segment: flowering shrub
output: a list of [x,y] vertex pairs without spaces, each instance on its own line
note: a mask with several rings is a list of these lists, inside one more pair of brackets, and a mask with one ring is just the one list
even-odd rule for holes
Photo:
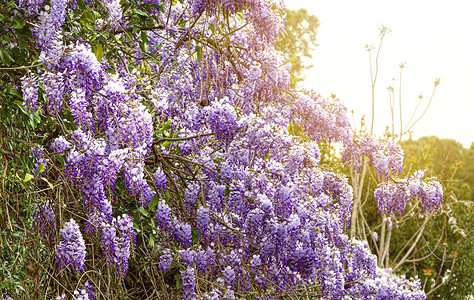
[[[60,132],[43,150],[65,163],[60,170],[61,180],[74,185],[82,201],[75,203],[75,211],[86,219],[80,227],[75,218],[63,225],[57,250],[58,268],[72,267],[76,271],[94,270],[94,264],[87,264],[85,239],[99,245],[103,262],[114,269],[119,283],[125,285],[131,257],[137,244],[147,247],[143,241],[137,241],[137,232],[144,230],[135,211],[147,217],[146,226],[155,234],[149,244],[158,256],[152,267],[163,276],[177,276],[178,297],[189,299],[308,297],[332,299],[358,298],[363,299],[425,299],[419,280],[401,278],[380,267],[366,244],[347,236],[352,208],[353,190],[345,176],[320,165],[319,142],[341,142],[344,146],[343,161],[360,169],[362,155],[367,157],[383,181],[376,193],[380,214],[403,213],[409,197],[417,197],[427,211],[443,201],[440,186],[417,177],[394,186],[388,179],[401,173],[403,153],[397,143],[352,135],[344,105],[337,99],[326,99],[314,93],[289,90],[291,66],[282,53],[275,50],[274,42],[284,25],[285,9],[279,1],[132,1],[126,4],[119,1],[76,1],[19,1],[17,13],[35,25],[32,41],[40,52],[38,58],[42,65],[26,73],[21,81],[25,108],[31,113],[41,109],[57,122]],[[54,210],[48,203],[38,207],[35,224],[41,233],[52,240],[56,222]],[[73,294],[75,300],[93,298],[89,285]],[[290,123],[304,129],[306,139],[290,134]]]

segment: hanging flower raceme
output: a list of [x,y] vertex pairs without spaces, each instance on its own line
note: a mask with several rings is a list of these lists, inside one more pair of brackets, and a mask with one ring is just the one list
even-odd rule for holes
[[166,175],[162,169],[158,167],[154,174],[154,182],[157,189],[157,190],[161,191],[165,191],[166,189],[166,183],[167,183],[166,179]]
[[381,140],[369,135],[355,136],[353,143],[347,144],[346,143],[341,154],[343,163],[353,165],[358,172],[361,172],[362,163],[362,159],[364,156],[368,158],[370,165],[375,168],[376,173],[380,179],[386,180],[390,174],[398,175],[402,172],[403,158],[403,150],[399,144],[391,140]]
[[56,226],[55,214],[52,207],[50,199],[48,199],[43,203],[39,203],[36,205],[36,209],[33,214],[33,218],[35,219],[34,225],[35,229],[39,231],[43,236],[45,238],[50,242],[52,242],[54,238],[55,234]]
[[30,114],[37,109],[38,93],[38,86],[37,79],[35,75],[29,71],[21,78],[23,95],[24,100],[23,105],[24,105],[26,109]]
[[117,29],[120,27],[120,24],[122,20],[122,9],[119,0],[108,0],[107,3],[107,7],[109,14],[108,22],[109,22],[112,28]]
[[383,181],[385,182],[380,183],[374,193],[376,202],[378,206],[379,214],[382,216],[393,214],[404,215],[406,206],[410,198],[409,190],[406,183],[394,183],[387,181]]
[[443,190],[441,184],[435,179],[437,178],[432,178],[428,181],[423,179],[425,172],[420,170],[414,173],[412,177],[408,178],[409,183],[408,186],[412,197],[416,197],[420,200],[422,212],[429,212],[433,210],[438,208],[443,201]]
[[425,171],[419,170],[414,173],[411,177],[404,178],[398,182],[394,182],[389,180],[381,182],[375,191],[374,195],[377,203],[380,215],[382,216],[395,215],[393,214],[403,215],[408,201],[416,198],[420,200],[421,208],[422,212],[428,212],[438,208],[443,201],[443,192],[441,184],[434,177],[429,180],[423,180]]
[[57,248],[57,260],[59,268],[68,268],[70,267],[76,271],[83,270],[85,261],[86,251],[85,243],[79,228],[79,226],[74,219],[69,220],[60,231],[61,236],[61,240]]

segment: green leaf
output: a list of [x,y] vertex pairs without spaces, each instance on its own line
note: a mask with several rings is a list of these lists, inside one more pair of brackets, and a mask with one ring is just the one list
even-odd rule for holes
[[35,112],[31,117],[29,121],[31,126],[32,126],[33,129],[36,129],[37,125],[41,122],[41,119],[39,115],[38,116],[38,112]]
[[209,23],[209,27],[210,27],[212,33],[215,34],[215,28],[213,24],[211,23]]
[[8,87],[6,88],[8,89],[6,89],[9,94],[12,95],[16,96],[21,98],[21,94],[15,89],[10,86]]
[[15,18],[12,22],[10,26],[10,28],[15,29],[22,29],[26,24],[26,19],[19,19]]
[[28,115],[27,111],[26,111],[22,101],[16,100],[12,102],[16,105],[17,105],[24,114]]
[[196,46],[195,48],[197,55],[197,59],[199,63],[201,61],[202,53],[202,48],[200,46]]
[[154,211],[155,206],[158,204],[159,198],[160,198],[158,193],[156,193],[152,199],[151,199],[149,204],[148,207],[149,211]]
[[141,45],[143,50],[146,52],[149,50],[149,45],[148,38],[146,32],[141,32],[141,37],[142,43]]
[[28,173],[25,174],[25,179],[24,177],[23,182],[27,182],[34,178],[34,176]]
[[230,190],[229,186],[226,186],[225,191],[226,196],[229,196],[230,194]]
[[59,156],[57,157],[63,167],[64,167],[65,163],[65,159],[61,156]]
[[163,130],[169,130],[171,127],[171,122],[167,122],[162,125]]
[[147,210],[142,206],[141,205],[138,209],[139,212],[146,217],[149,217],[149,214]]
[[0,59],[4,65],[9,66],[10,66],[12,61],[13,61],[12,56],[11,58],[10,54],[6,49],[0,48]]
[[153,3],[149,6],[157,8],[162,12],[164,12],[164,7],[163,5],[159,5],[157,4]]
[[104,52],[102,47],[101,44],[95,44],[93,48],[94,52],[95,55],[98,61],[101,62],[103,57]]
[[139,9],[135,9],[135,7],[133,10],[134,14],[147,18],[148,16],[149,15],[145,12]]
[[49,185],[50,189],[53,189],[54,188],[53,184],[49,182],[46,178],[42,178],[40,179],[44,181]]
[[154,248],[155,243],[155,239],[154,236],[151,235],[149,239],[149,246],[152,248]]
[[45,165],[43,164],[41,164],[37,167],[36,174],[40,175],[39,174],[43,173],[45,169]]
[[193,229],[192,232],[192,243],[194,244],[198,242],[199,240],[199,231],[197,229]]
[[21,49],[26,49],[28,46],[28,38],[26,36],[22,35],[20,37],[19,35],[18,47]]

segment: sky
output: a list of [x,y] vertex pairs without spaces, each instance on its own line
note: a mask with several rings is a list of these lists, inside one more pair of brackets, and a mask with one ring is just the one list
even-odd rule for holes
[[[308,61],[314,68],[305,71],[306,79],[302,85],[307,88],[311,88],[326,98],[334,94],[345,103],[349,110],[354,110],[357,129],[360,127],[360,119],[363,114],[370,121],[371,111],[371,86],[369,57],[364,45],[378,46],[380,40],[378,28],[383,24],[392,31],[385,36],[379,58],[379,72],[375,92],[375,132],[380,135],[384,132],[386,126],[392,124],[387,86],[395,86],[396,114],[395,126],[400,132],[399,110],[400,64],[404,62],[401,87],[402,121],[404,127],[413,114],[421,93],[423,98],[413,119],[417,119],[425,109],[433,91],[435,79],[441,79],[425,116],[412,129],[414,139],[423,136],[435,135],[441,138],[450,138],[462,143],[464,147],[469,147],[474,140],[474,21],[471,1],[419,0],[336,0],[326,1],[304,0],[285,0],[288,9],[306,8],[311,14],[316,15],[320,22],[317,37],[318,46],[312,51],[313,58]],[[375,57],[376,49],[372,52]]]

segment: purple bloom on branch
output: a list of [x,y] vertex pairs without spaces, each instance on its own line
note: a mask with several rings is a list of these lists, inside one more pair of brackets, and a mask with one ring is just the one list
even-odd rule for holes
[[50,242],[52,242],[55,234],[56,223],[55,222],[55,215],[51,205],[51,201],[48,199],[44,203],[40,203],[36,205],[36,209],[33,214],[34,220],[35,218],[34,226],[43,236],[45,238]]
[[159,270],[167,272],[170,267],[173,260],[173,257],[169,249],[165,249],[163,252],[163,253],[160,258],[160,260],[158,266]]
[[155,173],[154,174],[154,182],[157,189],[162,191],[166,190],[166,183],[167,183],[166,179],[166,175],[162,169],[158,167]]
[[61,241],[57,247],[57,260],[59,268],[63,268],[72,267],[76,271],[83,270],[85,261],[86,249],[84,240],[80,231],[79,226],[74,219],[72,219],[64,225],[63,229],[60,230],[61,237]]
[[23,104],[28,112],[31,114],[33,111],[37,109],[38,93],[38,86],[37,79],[35,75],[29,71],[21,78],[22,89],[24,100]]

